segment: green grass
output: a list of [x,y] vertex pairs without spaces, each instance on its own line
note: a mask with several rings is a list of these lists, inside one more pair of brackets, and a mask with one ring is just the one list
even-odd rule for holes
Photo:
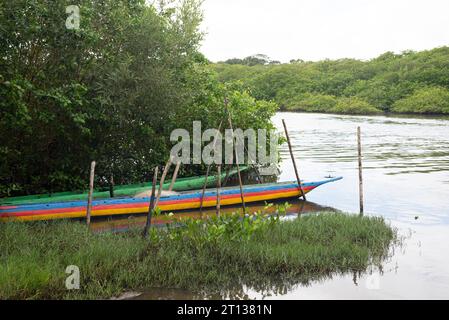
[[[380,264],[387,254],[397,234],[380,218],[333,213],[323,213],[284,222],[272,217],[247,217],[242,220],[236,215],[214,218],[204,221],[184,221],[186,227],[152,230],[148,239],[142,239],[140,230],[117,234],[108,233],[96,234],[89,232],[84,224],[67,221],[27,223],[9,223],[0,225],[0,299],[77,299],[108,298],[130,290],[142,290],[155,287],[180,288],[211,293],[245,284],[258,288],[272,288],[275,283],[288,284],[303,283],[341,272],[363,272],[370,264]],[[65,289],[66,269],[68,265],[78,265],[81,275],[81,287],[78,291]]]

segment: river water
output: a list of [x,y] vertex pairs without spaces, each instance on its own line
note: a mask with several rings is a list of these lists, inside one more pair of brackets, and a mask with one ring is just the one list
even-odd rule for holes
[[[297,299],[436,299],[449,298],[449,119],[442,119],[371,116],[357,116],[293,113],[278,113],[273,119],[277,129],[282,130],[282,118],[286,121],[302,180],[315,180],[329,175],[344,176],[343,180],[320,187],[308,194],[307,199],[317,204],[351,212],[359,212],[356,127],[360,125],[362,133],[365,214],[382,216],[404,236],[403,244],[384,265],[383,270],[365,274],[354,282],[353,275],[334,277],[306,287],[298,286],[281,295],[276,295],[266,298]],[[286,144],[281,147],[282,169],[280,180],[294,180],[295,176]],[[261,297],[255,291],[248,295],[255,298]]]
[[[236,296],[253,299],[449,299],[449,118],[390,117],[384,116],[356,116],[283,112],[276,114],[273,120],[279,131],[283,132],[282,119],[286,121],[298,166],[301,179],[317,181],[327,176],[344,176],[343,180],[322,186],[307,195],[307,205],[294,203],[290,210],[312,212],[332,209],[357,213],[359,209],[356,128],[360,125],[362,132],[363,166],[365,215],[383,216],[398,232],[402,240],[402,245],[394,249],[390,258],[384,262],[382,270],[372,269],[360,275],[347,274],[334,276],[305,285],[297,285],[263,292],[246,287]],[[150,299],[180,298],[184,299],[207,298],[207,294],[201,294],[169,289],[153,289],[137,298]],[[281,147],[281,168],[280,181],[296,180],[287,145]]]

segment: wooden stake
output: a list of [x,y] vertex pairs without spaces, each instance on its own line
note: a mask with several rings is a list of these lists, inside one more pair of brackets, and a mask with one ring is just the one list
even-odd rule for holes
[[143,237],[146,238],[148,233],[148,231],[151,226],[151,221],[152,215],[154,208],[154,204],[156,187],[157,181],[158,171],[158,167],[155,167],[154,170],[152,189],[150,197],[150,201],[147,219],[143,234]]
[[220,198],[221,180],[221,166],[220,163],[217,167],[217,194],[216,207],[216,211],[218,217],[220,214]]
[[91,165],[90,173],[89,188],[88,198],[87,209],[86,219],[88,227],[90,224],[91,216],[92,204],[92,200],[94,184],[94,175],[96,162],[92,160]]
[[364,211],[363,198],[363,186],[362,167],[362,159],[361,140],[361,131],[360,127],[361,126],[357,127],[357,132],[358,152],[358,163],[359,183],[359,197],[360,213],[362,216]]
[[176,165],[175,169],[170,186],[169,187],[168,191],[172,191],[174,186],[175,180],[176,182],[178,172],[180,168],[181,162],[182,161],[178,161]]
[[[200,200],[200,212],[202,212],[203,206],[203,200],[207,183],[208,177],[210,170],[211,165],[209,164],[206,171],[205,182],[203,186],[202,193]],[[217,140],[219,134],[222,126],[223,121],[220,121],[219,128],[218,126],[218,131],[215,137],[214,138],[213,149],[215,153],[215,147]]]
[[203,202],[205,191],[207,184],[208,177],[211,165],[208,165],[207,168],[205,178],[205,182],[203,186],[202,193],[200,200],[200,212],[202,212],[203,206]]
[[301,195],[306,202],[306,197],[304,191],[303,192],[302,186],[298,172],[295,159],[294,156],[290,140],[286,124],[284,119],[282,119],[282,124],[283,122],[284,129],[286,136],[289,149],[289,150],[293,164],[295,173],[299,188],[301,192]]
[[[243,211],[243,213],[246,213],[246,208],[244,198],[241,174],[240,172],[238,155],[236,151],[235,153],[235,157],[236,161],[237,171],[239,181],[240,193]],[[232,134],[233,144],[234,142],[234,134],[231,116],[228,106],[228,101],[226,97],[225,96],[224,102],[226,110],[228,114],[228,120],[230,128],[232,130]]]
[[114,181],[113,174],[111,174],[109,182],[109,187],[110,197],[113,198],[114,196]]
[[226,165],[226,174],[224,179],[223,186],[227,186],[226,185],[230,176],[230,166],[228,165]]
[[165,166],[163,173],[161,177],[158,193],[155,203],[155,207],[157,206],[162,193],[163,186],[165,179],[166,176],[168,172],[172,162],[172,157],[170,156]]
[[305,206],[305,201],[301,201],[301,203],[297,218],[299,219],[302,213]]

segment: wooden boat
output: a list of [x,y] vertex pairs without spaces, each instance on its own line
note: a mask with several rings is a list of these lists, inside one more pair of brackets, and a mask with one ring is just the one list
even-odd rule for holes
[[[85,192],[61,192],[49,194],[43,194],[23,196],[13,197],[0,199],[0,205],[29,204],[47,203],[83,200],[87,199],[87,191]],[[151,189],[153,183],[149,182],[150,183],[145,183],[115,186],[114,191],[115,197],[131,197]],[[201,176],[187,177],[177,179],[173,187],[173,191],[183,191],[199,189],[203,188],[205,181],[205,175]],[[92,194],[94,199],[99,199],[110,198],[109,190],[105,191],[96,191]],[[216,185],[218,179],[217,175],[210,175],[207,180],[207,186],[212,187]],[[171,181],[168,181],[163,184],[163,190],[168,190]],[[237,173],[237,169],[229,170],[229,176],[233,176]],[[226,177],[225,171],[221,176],[222,180]],[[241,167],[240,170],[243,171],[247,170],[247,167]]]
[[[21,220],[21,221],[34,220],[43,220],[67,218],[80,218],[86,216],[86,201],[70,201],[65,202],[13,205],[0,205],[0,221]],[[124,198],[112,198],[92,201],[92,216],[112,216],[126,214],[138,214],[147,212],[149,204],[149,197],[137,198],[128,197]],[[299,197],[300,193],[297,182],[283,182],[281,183],[275,183],[252,185],[244,186],[243,190],[245,203],[273,200]],[[200,207],[202,190],[196,190],[194,191],[187,191],[172,195],[161,197],[157,207],[162,211],[169,212],[182,210],[195,209]],[[220,201],[222,206],[233,205],[241,203],[240,190],[238,186],[234,187],[230,187],[222,188],[220,192]],[[315,182],[308,182],[302,183],[303,191],[307,193],[321,185],[342,179],[342,177],[338,177]],[[216,206],[216,188],[206,190],[203,200],[203,208]]]

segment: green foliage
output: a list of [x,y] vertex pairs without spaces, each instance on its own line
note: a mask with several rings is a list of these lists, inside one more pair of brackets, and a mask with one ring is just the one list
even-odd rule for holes
[[257,100],[251,96],[247,91],[233,91],[231,95],[228,98],[230,111],[234,120],[232,125],[236,128],[240,128],[243,130],[250,128],[256,129],[260,128],[270,130],[275,128],[272,123],[265,120],[270,119],[275,114],[277,107],[275,103],[269,102],[262,100]]
[[[125,291],[159,287],[164,288],[177,288],[225,294],[227,290],[244,285],[270,291],[284,290],[299,283],[307,284],[312,280],[320,279],[336,273],[363,272],[371,264],[381,265],[397,235],[381,218],[331,213],[325,213],[284,221],[278,216],[271,217],[260,213],[243,217],[232,215],[215,218],[209,220],[183,221],[184,226],[152,229],[147,240],[142,238],[142,229],[118,234],[107,233],[93,234],[81,223],[66,221],[0,224],[0,299],[14,299],[106,298],[117,295]],[[80,271],[80,290],[69,290],[65,289],[66,269],[70,265],[77,265]],[[280,216],[284,212],[281,205],[279,209]]]
[[411,95],[394,103],[392,111],[400,113],[411,113],[434,114],[449,114],[449,90],[445,88],[437,87],[428,87],[426,88],[418,89]]
[[319,94],[305,93],[305,94],[298,96],[293,99],[286,102],[287,110],[303,111],[310,112],[325,112],[330,109],[334,108],[337,103],[337,98],[334,96]]
[[374,114],[382,112],[362,99],[357,97],[337,97],[329,95],[305,93],[305,94],[299,96],[294,99],[288,101],[287,105],[289,106],[287,110],[303,111],[308,112],[326,112],[350,114]]
[[277,205],[276,210],[277,214],[271,215],[267,215],[262,212],[256,212],[242,216],[236,212],[233,213],[210,217],[204,220],[188,218],[178,219],[183,228],[176,228],[171,230],[170,238],[180,241],[186,241],[191,242],[198,248],[211,244],[213,245],[223,241],[244,242],[248,242],[256,232],[263,232],[280,222],[280,217],[284,216],[289,204]]
[[[82,189],[86,187],[90,161],[96,160],[97,185],[106,184],[112,173],[116,184],[150,181],[152,168],[165,162],[172,144],[168,139],[173,128],[192,128],[192,120],[201,120],[204,127],[216,127],[223,116],[223,101],[226,89],[216,78],[205,58],[197,51],[203,34],[197,30],[202,18],[199,0],[158,2],[158,6],[148,4],[143,0],[130,0],[78,1],[81,19],[79,31],[65,28],[66,8],[72,1],[51,1],[18,0],[1,2],[0,7],[0,154],[0,196],[28,194]],[[238,112],[252,123],[238,123],[245,128],[254,125],[269,126],[270,113],[265,104],[249,99],[243,90],[226,92],[234,98],[241,94],[241,105]],[[255,111],[255,107],[261,107],[261,111]]]
[[329,111],[334,113],[355,114],[374,114],[381,113],[381,110],[374,107],[364,100],[357,97],[348,97],[350,98],[342,97],[344,98],[339,98],[337,104]]
[[[389,52],[369,61],[361,61],[352,59],[328,60],[313,62],[292,59],[290,63],[278,65],[258,65],[250,66],[246,63],[236,61],[215,64],[214,69],[218,72],[220,81],[239,80],[243,82],[243,86],[248,90],[258,99],[272,100],[278,104],[281,109],[323,112],[362,113],[378,113],[377,109],[387,112],[398,112],[396,108],[392,110],[393,105],[398,101],[410,96],[417,90],[424,87],[434,87],[449,88],[449,47],[443,47],[420,52],[406,51],[400,54],[396,54]],[[342,97],[359,98],[350,102],[351,107],[344,107],[348,100],[342,100],[339,106],[335,107],[333,97],[338,98]],[[428,113],[425,107],[414,104],[414,109],[406,112]],[[436,108],[434,113],[445,113]]]

